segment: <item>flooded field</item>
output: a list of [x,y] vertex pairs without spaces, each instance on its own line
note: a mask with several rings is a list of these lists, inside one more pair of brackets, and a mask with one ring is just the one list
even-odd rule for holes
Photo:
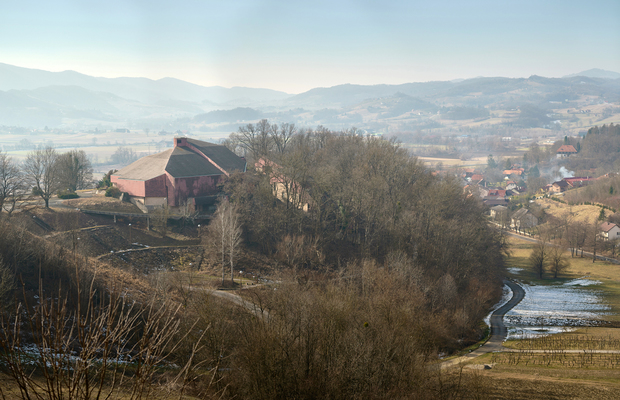
[[598,326],[601,320],[608,312],[610,307],[604,303],[601,296],[596,289],[599,281],[582,278],[572,280],[562,284],[541,286],[521,284],[526,293],[524,299],[514,308],[507,313],[504,320],[505,324],[508,329],[508,339],[522,339],[570,331],[577,327],[592,326]]

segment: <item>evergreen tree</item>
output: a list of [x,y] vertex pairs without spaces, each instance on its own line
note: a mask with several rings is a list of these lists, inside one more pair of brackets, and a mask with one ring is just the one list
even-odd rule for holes
[[494,159],[492,154],[491,153],[488,157],[487,162],[487,169],[493,169],[497,168],[497,164],[495,160]]

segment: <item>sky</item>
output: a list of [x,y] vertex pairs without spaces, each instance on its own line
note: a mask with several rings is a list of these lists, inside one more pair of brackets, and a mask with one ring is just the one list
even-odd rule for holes
[[483,76],[526,77],[533,75],[559,77],[593,68],[620,72],[620,0],[561,1],[531,0],[486,0],[434,1],[402,0],[359,1],[191,0],[53,0],[1,0],[0,8],[0,62],[23,67],[55,71],[73,70],[88,75],[106,77],[145,77],[153,79],[171,77],[206,86],[271,88],[289,93],[299,93],[315,87],[329,87],[341,84],[390,84],[460,79]]

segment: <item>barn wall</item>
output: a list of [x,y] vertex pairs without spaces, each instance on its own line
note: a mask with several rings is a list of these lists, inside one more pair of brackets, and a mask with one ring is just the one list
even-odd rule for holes
[[124,179],[120,179],[116,176],[111,176],[111,181],[114,186],[118,187],[121,192],[125,192],[132,196],[145,197],[145,181],[132,180]]
[[188,198],[214,195],[218,193],[218,185],[221,180],[222,176],[199,176],[201,177],[180,178],[174,179],[174,205],[177,206],[181,205],[186,202]]
[[168,197],[168,192],[166,189],[170,184],[168,174],[162,174],[162,175],[152,179],[146,181],[145,187],[146,197]]

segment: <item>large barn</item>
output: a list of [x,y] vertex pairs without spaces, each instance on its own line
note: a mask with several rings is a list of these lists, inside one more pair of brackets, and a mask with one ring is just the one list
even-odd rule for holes
[[246,170],[246,160],[238,156],[224,146],[189,138],[182,137],[174,139],[174,147],[161,153],[144,157],[115,173],[111,177],[111,183],[123,192],[128,194],[131,202],[137,205],[145,212],[167,205],[171,210],[192,212],[204,210],[213,203],[219,191],[218,185],[233,172]]

